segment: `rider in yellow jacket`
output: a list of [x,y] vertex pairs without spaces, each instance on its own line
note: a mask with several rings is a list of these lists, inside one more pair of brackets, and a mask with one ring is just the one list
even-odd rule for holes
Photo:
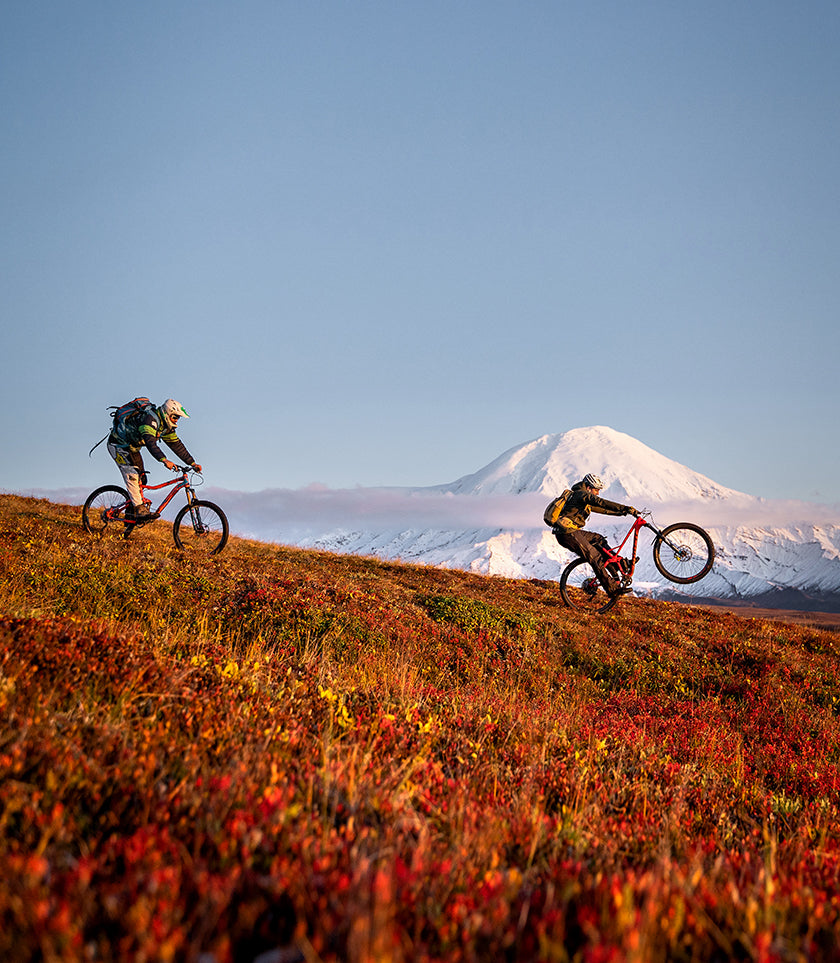
[[616,594],[622,591],[620,580],[609,574],[604,567],[605,558],[602,547],[607,544],[605,537],[598,533],[583,530],[591,512],[615,516],[637,513],[633,507],[602,499],[599,494],[603,487],[603,481],[596,475],[589,473],[579,482],[574,485],[563,509],[561,516],[553,527],[553,532],[559,544],[585,559],[592,567],[605,590],[611,594]]

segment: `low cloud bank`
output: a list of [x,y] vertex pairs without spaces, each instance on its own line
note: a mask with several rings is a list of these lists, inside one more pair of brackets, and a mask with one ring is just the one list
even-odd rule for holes
[[[280,543],[337,531],[354,532],[373,532],[418,530],[461,531],[471,529],[491,529],[520,531],[543,530],[542,514],[547,502],[543,494],[500,495],[458,495],[420,489],[384,488],[329,489],[318,485],[299,489],[271,489],[258,492],[241,492],[210,488],[199,491],[199,496],[217,502],[228,515],[233,533]],[[660,528],[677,521],[692,521],[707,528],[785,528],[840,525],[840,507],[790,500],[767,500],[745,496],[724,502],[672,501],[651,506],[653,519]],[[83,488],[33,489],[15,492],[67,504],[81,505],[89,492]],[[590,526],[603,529],[626,524],[627,520],[594,515]],[[174,517],[174,505],[164,515]],[[635,507],[642,509],[646,507],[641,501]]]
[[[212,490],[207,494],[226,509],[236,532],[275,541],[298,539],[304,533],[423,530],[458,531],[473,529],[494,529],[520,531],[544,530],[542,515],[547,502],[544,495],[530,494],[496,496],[462,495],[406,489],[380,489],[364,488],[337,490],[313,487],[293,490],[276,489],[253,493]],[[779,501],[745,498],[735,503],[668,502],[652,506],[652,519],[660,528],[677,521],[692,521],[707,528],[792,528],[806,526],[837,526],[840,522],[838,508],[790,500]],[[628,519],[593,515],[591,526],[601,528],[626,525]]]
[[17,495],[25,497],[42,498],[59,504],[76,505],[82,506],[90,493],[90,489],[74,488],[48,489],[37,488],[17,489],[1,488],[0,494],[9,495]]
[[324,533],[335,531],[453,530],[485,528],[520,530],[541,527],[545,500],[543,496],[464,496],[393,489],[355,489],[335,490],[310,487],[296,490],[272,490],[256,493],[216,491],[207,494],[225,508],[234,530],[255,537],[281,541],[284,530],[293,539],[303,532]]

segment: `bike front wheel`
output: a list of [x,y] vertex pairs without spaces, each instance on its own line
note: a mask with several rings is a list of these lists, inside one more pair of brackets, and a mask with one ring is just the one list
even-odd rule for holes
[[565,604],[572,609],[597,613],[604,613],[616,604],[618,597],[606,592],[597,577],[591,564],[582,558],[571,562],[563,571],[560,581],[560,592]]
[[90,494],[84,504],[82,512],[83,525],[86,531],[92,534],[101,534],[111,525],[116,526],[124,521],[126,509],[129,503],[129,496],[126,490],[117,486],[103,486]]
[[218,554],[225,547],[229,533],[228,521],[221,508],[209,501],[197,500],[184,506],[178,513],[173,524],[173,535],[176,546],[180,549],[191,554],[208,556]]
[[653,548],[653,558],[658,571],[671,581],[683,584],[694,583],[707,575],[711,569],[715,558],[715,549],[711,538],[705,530],[692,523],[680,522],[667,527],[656,538]]

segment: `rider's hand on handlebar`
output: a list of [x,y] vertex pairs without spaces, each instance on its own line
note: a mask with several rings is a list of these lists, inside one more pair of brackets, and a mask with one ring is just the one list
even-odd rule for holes
[[168,470],[173,471],[177,468],[174,463],[167,459],[163,459],[162,463]]
[[201,465],[197,463],[193,463],[191,467],[192,467],[192,469],[198,473],[202,473],[202,467]]

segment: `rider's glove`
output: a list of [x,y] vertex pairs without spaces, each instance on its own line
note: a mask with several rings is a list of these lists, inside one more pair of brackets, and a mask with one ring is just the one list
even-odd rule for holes
[[202,467],[201,465],[197,463],[192,463],[192,467],[195,471],[200,473],[202,471]]
[[634,516],[638,516],[638,511],[634,508],[629,506],[626,513]]

